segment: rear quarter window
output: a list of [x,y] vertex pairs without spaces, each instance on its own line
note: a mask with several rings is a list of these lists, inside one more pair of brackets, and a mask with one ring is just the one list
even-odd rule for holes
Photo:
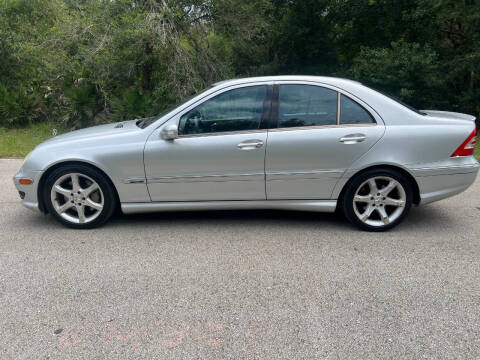
[[340,118],[340,124],[362,124],[375,123],[375,121],[368,111],[366,110],[360,105],[346,96],[341,95]]

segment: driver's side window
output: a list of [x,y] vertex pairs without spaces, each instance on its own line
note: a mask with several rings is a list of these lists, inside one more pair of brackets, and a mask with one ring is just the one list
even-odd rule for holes
[[179,135],[183,135],[224,132],[259,129],[261,120],[263,105],[268,87],[263,85],[240,88],[227,91],[208,100],[188,112],[181,117],[179,124]]

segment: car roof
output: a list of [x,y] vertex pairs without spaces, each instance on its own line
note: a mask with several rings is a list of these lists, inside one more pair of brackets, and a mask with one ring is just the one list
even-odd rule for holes
[[[227,80],[219,82],[213,85],[209,91],[213,92],[233,86],[252,83],[292,81],[290,82],[309,82],[326,85],[342,90],[357,101],[359,100],[366,104],[378,114],[383,119],[389,119],[390,122],[394,121],[398,123],[402,122],[405,123],[408,119],[418,122],[418,115],[408,108],[387,96],[377,91],[365,86],[361,82],[343,78],[323,76],[293,75],[287,75],[285,76],[270,76],[243,78]],[[397,115],[400,113],[404,114],[401,116]]]
[[235,85],[245,83],[255,82],[282,81],[307,81],[320,82],[333,85],[338,85],[342,83],[348,83],[360,85],[361,83],[353,80],[342,78],[322,76],[293,75],[286,75],[284,76],[271,76],[255,77],[245,78],[231,79],[218,82],[212,85],[215,87],[222,85]]

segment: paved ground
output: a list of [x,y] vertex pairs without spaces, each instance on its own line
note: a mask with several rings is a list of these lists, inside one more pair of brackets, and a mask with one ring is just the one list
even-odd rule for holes
[[18,160],[0,160],[0,359],[110,359],[141,358],[174,359],[287,359],[448,358],[479,359],[480,353],[480,180],[467,192],[455,198],[414,210],[402,226],[386,234],[359,233],[334,215],[284,212],[243,212],[183,213],[118,217],[99,230],[73,231],[58,225],[53,219],[21,207],[11,181],[12,176],[22,163]]

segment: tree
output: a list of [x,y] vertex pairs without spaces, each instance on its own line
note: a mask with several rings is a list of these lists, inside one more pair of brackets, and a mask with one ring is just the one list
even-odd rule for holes
[[480,58],[480,3],[475,0],[147,0],[3,0],[0,4],[0,126],[22,126],[34,121],[61,121],[74,128],[100,123],[156,115],[171,104],[178,102],[216,81],[234,77],[282,74],[306,74],[351,77],[378,88],[416,106],[460,111],[480,115],[479,69]]

